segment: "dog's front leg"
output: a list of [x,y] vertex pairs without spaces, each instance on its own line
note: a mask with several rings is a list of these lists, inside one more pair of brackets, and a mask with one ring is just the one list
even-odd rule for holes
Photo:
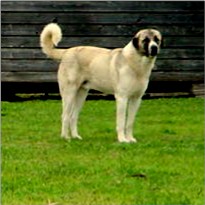
[[139,107],[141,102],[141,98],[132,97],[129,101],[128,106],[127,118],[126,127],[126,137],[129,142],[136,142],[136,140],[133,136],[133,127],[135,119],[136,113]]
[[116,122],[117,126],[116,128],[118,137],[118,141],[121,142],[130,142],[126,139],[125,134],[126,117],[126,115],[128,99],[127,97],[123,97],[119,96],[116,95],[115,98],[116,98],[117,108],[116,118],[117,118]]

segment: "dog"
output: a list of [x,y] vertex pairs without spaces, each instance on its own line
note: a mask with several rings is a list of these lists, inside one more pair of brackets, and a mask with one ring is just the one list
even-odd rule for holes
[[40,36],[40,44],[43,52],[50,58],[61,61],[60,62],[58,73],[58,81],[60,93],[62,100],[62,124],[61,137],[68,139],[75,138],[82,139],[78,133],[77,124],[79,113],[90,89],[97,90],[109,94],[113,94],[116,100],[116,124],[117,138],[119,142],[132,143],[137,141],[133,134],[133,126],[136,114],[141,102],[142,97],[146,90],[148,85],[150,75],[155,63],[158,52],[159,53],[162,40],[162,35],[157,29],[144,29],[139,31],[124,48],[109,49],[90,46],[79,46],[66,49],[59,49],[55,47],[61,41],[62,37],[61,29],[57,23],[51,23],[45,26]]

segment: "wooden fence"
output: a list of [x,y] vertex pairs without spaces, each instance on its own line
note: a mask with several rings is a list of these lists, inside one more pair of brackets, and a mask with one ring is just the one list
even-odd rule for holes
[[2,37],[1,68],[2,94],[22,92],[31,93],[43,92],[48,93],[58,92],[56,73],[58,67],[58,63],[48,59],[41,51],[39,44],[39,36],[43,28],[48,23],[57,21],[62,28],[63,34],[63,39],[59,46],[63,48],[81,45],[90,45],[111,48],[124,47],[138,30],[144,28],[153,27],[159,29],[164,37],[164,46],[157,60],[155,69],[151,76],[151,80],[146,94],[152,96],[199,95],[203,95],[204,85],[204,1],[199,2],[195,1],[189,2],[148,2],[126,1],[102,1],[98,2],[86,1],[3,1],[1,2],[2,16]]

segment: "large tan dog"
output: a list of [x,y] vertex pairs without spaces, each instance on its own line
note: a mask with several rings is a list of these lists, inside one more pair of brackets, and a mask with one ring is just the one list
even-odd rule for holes
[[133,136],[133,127],[135,116],[140,104],[142,96],[147,88],[150,74],[156,60],[156,57],[159,52],[162,37],[159,31],[152,29],[147,29],[139,31],[127,45],[123,48],[113,49],[113,50],[95,47],[85,46],[80,46],[67,49],[60,49],[54,48],[62,38],[61,28],[56,24],[52,23],[45,26],[40,37],[40,43],[44,53],[49,57],[61,61],[58,72],[58,80],[63,107],[62,116],[62,137],[69,139],[71,137],[81,139],[77,129],[77,122],[79,113],[88,93],[89,89],[93,89],[110,94],[114,94],[117,104],[117,126],[116,126],[118,141],[121,142],[136,142],[136,140]]

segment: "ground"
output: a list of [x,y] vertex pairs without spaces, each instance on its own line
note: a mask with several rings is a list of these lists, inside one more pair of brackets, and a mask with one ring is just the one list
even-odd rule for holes
[[138,140],[137,144],[121,144],[117,142],[115,130],[115,101],[87,101],[80,116],[79,131],[84,140],[80,141],[76,140],[68,142],[60,138],[60,126],[61,104],[60,100],[37,100],[21,102],[2,102],[2,166],[1,170],[2,178],[2,204],[7,205],[74,204],[90,204],[97,205],[101,204],[126,205],[134,204],[145,205],[152,204],[165,205],[188,204],[192,205],[196,204],[200,205],[204,204],[204,100],[196,98],[186,98],[182,99],[160,99],[143,101],[136,119],[134,133]]

